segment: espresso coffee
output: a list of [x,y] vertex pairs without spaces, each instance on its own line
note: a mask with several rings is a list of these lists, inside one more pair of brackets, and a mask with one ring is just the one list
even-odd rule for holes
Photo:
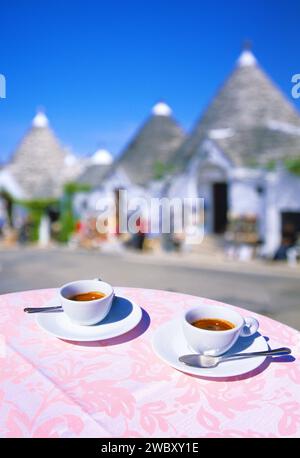
[[193,322],[191,324],[196,327],[200,329],[212,331],[224,331],[232,329],[236,326],[235,325],[229,321],[221,319],[213,318],[203,318],[205,319],[200,319]]
[[91,291],[91,292],[77,294],[73,296],[69,297],[69,300],[76,301],[90,301],[100,299],[105,297],[106,295],[103,293],[95,291]]

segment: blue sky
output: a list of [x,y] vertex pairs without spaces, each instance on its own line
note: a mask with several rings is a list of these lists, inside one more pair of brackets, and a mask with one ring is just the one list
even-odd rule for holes
[[28,127],[37,107],[43,106],[54,130],[64,144],[80,154],[92,153],[98,146],[108,147],[115,155],[119,153],[135,130],[145,118],[156,101],[163,98],[171,105],[175,116],[185,129],[190,129],[218,88],[232,69],[245,39],[252,40],[255,55],[264,68],[291,99],[291,75],[300,72],[299,26],[300,0],[229,0],[209,2],[202,0],[99,0],[47,1],[29,0],[23,1],[1,2],[0,29],[0,73],[5,75],[7,84],[7,99],[0,99],[0,160],[7,160]]

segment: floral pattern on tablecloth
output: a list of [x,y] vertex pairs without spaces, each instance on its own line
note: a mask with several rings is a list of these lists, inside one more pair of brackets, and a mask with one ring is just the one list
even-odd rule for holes
[[[54,338],[38,327],[33,316],[24,314],[23,309],[26,305],[35,306],[44,305],[57,294],[55,290],[43,290],[9,294],[0,296],[0,437],[225,437],[300,437],[300,332],[268,318],[252,313],[260,320],[260,332],[269,338],[269,346],[290,346],[296,359],[292,362],[273,362],[260,368],[253,373],[220,381],[190,376],[173,369],[160,360],[152,351],[151,342],[153,331],[176,313],[197,304],[199,298],[192,296],[170,292],[129,288],[116,288],[117,292],[132,299],[144,309],[144,320],[151,320],[149,327],[145,323],[122,339],[116,338],[94,344],[79,345]],[[242,309],[238,309],[244,316],[250,313]],[[208,304],[216,302],[206,299]]]

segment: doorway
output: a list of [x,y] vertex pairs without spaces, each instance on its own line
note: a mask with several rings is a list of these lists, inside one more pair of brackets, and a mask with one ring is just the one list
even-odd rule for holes
[[218,182],[213,184],[213,232],[217,234],[221,234],[225,232],[227,225],[228,201],[228,187],[226,182]]

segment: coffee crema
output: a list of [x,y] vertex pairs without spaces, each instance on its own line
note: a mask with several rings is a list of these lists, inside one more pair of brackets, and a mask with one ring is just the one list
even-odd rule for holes
[[191,324],[196,327],[200,329],[212,331],[224,331],[232,329],[236,326],[235,325],[229,321],[221,319],[213,318],[203,318],[205,319],[200,319],[193,322]]
[[90,301],[104,298],[106,296],[104,293],[96,291],[92,291],[90,292],[82,293],[69,297],[69,300],[76,301]]

